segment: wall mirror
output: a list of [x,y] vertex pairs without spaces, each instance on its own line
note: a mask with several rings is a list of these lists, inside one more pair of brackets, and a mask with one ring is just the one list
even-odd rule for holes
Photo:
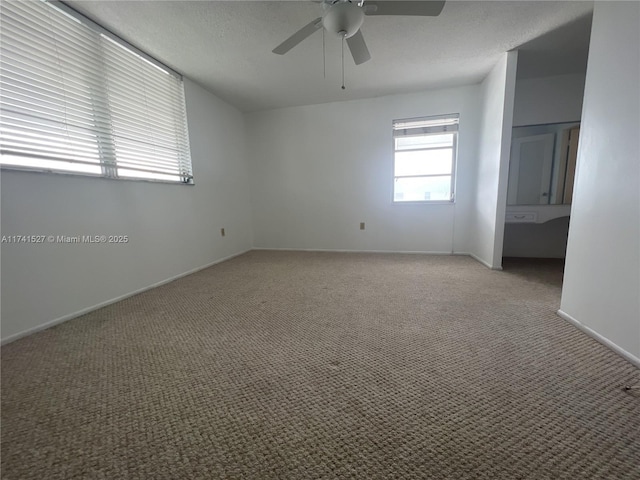
[[532,205],[571,204],[580,126],[580,122],[568,122],[542,125],[519,126],[513,128],[507,199],[507,205]]

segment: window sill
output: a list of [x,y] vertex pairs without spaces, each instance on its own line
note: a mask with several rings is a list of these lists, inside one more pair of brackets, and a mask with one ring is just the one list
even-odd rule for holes
[[88,173],[69,172],[57,170],[50,170],[17,166],[7,165],[0,165],[0,172],[8,171],[15,172],[32,173],[52,175],[61,175],[79,178],[84,178],[114,181],[127,181],[176,185],[181,185],[194,186],[195,182],[188,183],[164,180],[123,177],[112,177]]
[[414,201],[395,201],[395,200],[391,202],[394,205],[455,205],[455,200],[436,200]]

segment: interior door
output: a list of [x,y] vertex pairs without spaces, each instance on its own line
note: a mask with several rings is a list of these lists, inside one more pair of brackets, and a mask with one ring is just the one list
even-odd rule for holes
[[507,203],[511,205],[528,205],[549,204],[552,165],[554,152],[555,134],[551,133],[513,139],[510,164]]

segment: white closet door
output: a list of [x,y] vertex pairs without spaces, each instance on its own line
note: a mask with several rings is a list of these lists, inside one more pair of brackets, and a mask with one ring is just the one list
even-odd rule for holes
[[508,205],[528,205],[549,204],[549,199],[554,148],[555,134],[552,133],[519,138],[515,138],[512,143],[512,148],[509,174],[508,195]]

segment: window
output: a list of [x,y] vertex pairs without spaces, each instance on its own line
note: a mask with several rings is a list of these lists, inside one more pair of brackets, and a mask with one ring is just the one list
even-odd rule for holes
[[1,58],[0,63],[0,163],[1,167],[93,175],[111,178],[132,178],[193,184],[182,77],[62,4],[42,1],[3,1],[0,25]]
[[454,114],[444,116],[399,120],[393,122],[394,157],[394,179],[393,202],[453,202],[454,196],[456,152],[459,116]]

